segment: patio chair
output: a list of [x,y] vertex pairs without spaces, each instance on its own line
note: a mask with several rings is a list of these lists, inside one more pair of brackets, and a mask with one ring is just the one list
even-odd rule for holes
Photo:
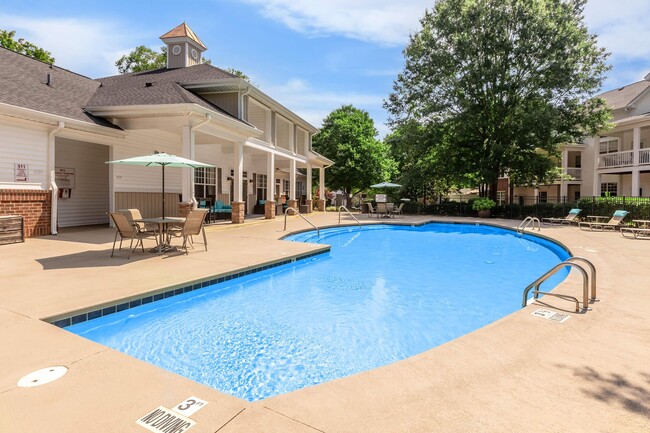
[[367,202],[369,203],[366,203],[368,207],[368,218],[370,218],[373,214],[377,216],[378,216],[377,210],[376,210],[372,204],[373,203]]
[[403,201],[399,206],[395,208],[394,206],[393,210],[393,214],[394,216],[398,215],[402,217],[403,217],[403,208],[405,203]]
[[140,220],[143,218],[139,209],[122,209],[118,211],[126,216],[130,224],[137,226],[140,232],[151,232],[157,235],[159,231],[159,227],[158,224],[152,223],[146,223],[136,220]]
[[578,222],[576,218],[577,218],[582,209],[575,208],[570,210],[567,216],[562,218],[555,218],[551,217],[547,218],[542,218],[542,222],[547,222],[551,224],[565,224],[565,223],[569,224],[573,222]]
[[[622,210],[616,210],[610,220],[606,223],[594,221],[580,221],[578,224],[579,228],[583,230],[602,231],[606,229],[610,229],[614,230],[621,227],[623,223],[623,219],[627,216],[629,212]],[[605,217],[591,217],[594,218],[607,218]]]
[[183,237],[183,243],[181,248],[185,249],[185,253],[188,254],[188,240],[193,249],[193,240],[192,236],[202,234],[204,242],[205,249],[207,252],[207,240],[204,227],[205,219],[210,209],[194,209],[189,212],[183,225],[178,227],[174,227],[168,230],[168,240],[172,237]]
[[[156,232],[140,231],[137,225],[130,223],[126,216],[120,212],[109,212],[109,215],[115,225],[116,231],[111,254],[112,258],[114,255],[114,250],[118,235],[120,236],[120,242],[119,251],[122,247],[122,242],[125,238],[130,239],[129,254],[127,258],[130,258],[131,254],[140,245],[144,253],[143,239],[152,237],[155,238],[157,243],[158,240]],[[136,240],[135,246],[133,246],[133,241]]]

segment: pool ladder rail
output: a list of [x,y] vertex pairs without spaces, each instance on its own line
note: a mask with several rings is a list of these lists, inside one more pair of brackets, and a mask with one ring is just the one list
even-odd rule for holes
[[360,228],[361,225],[359,220],[350,212],[346,206],[340,206],[338,210],[339,217],[338,219],[338,223],[341,224],[341,212],[344,211],[351,216],[356,221]]
[[[576,307],[575,312],[585,312],[591,309],[588,304],[598,301],[596,294],[596,270],[594,265],[588,260],[582,257],[574,256],[557,265],[552,268],[539,278],[527,286],[523,293],[522,304],[522,308],[528,305],[527,297],[531,289],[533,289],[533,299],[537,299],[539,294],[550,296],[554,296],[562,299],[575,301]],[[583,301],[581,310],[579,300],[575,297],[568,295],[539,291],[541,284],[561,269],[566,267],[574,267],[580,272],[583,278]],[[580,263],[585,263],[591,272],[591,279],[584,266]],[[591,297],[589,297],[589,292],[591,288]]]
[[525,229],[532,225],[532,230],[534,230],[536,225],[538,231],[541,231],[541,223],[540,219],[536,217],[529,216],[524,219],[516,229],[517,233],[522,233],[526,230]]
[[296,215],[300,217],[309,224],[317,230],[317,234],[319,238],[320,236],[320,229],[299,212],[296,208],[291,207],[287,207],[287,208],[284,212],[284,231],[288,230],[287,229],[287,217],[288,213],[290,210],[294,212],[294,215]]

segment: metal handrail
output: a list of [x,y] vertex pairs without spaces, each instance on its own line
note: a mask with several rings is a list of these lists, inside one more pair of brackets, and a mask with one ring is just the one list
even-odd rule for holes
[[579,261],[587,264],[591,271],[591,293],[590,302],[594,302],[598,301],[596,291],[596,269],[594,265],[590,261],[583,257],[577,256],[573,256],[566,260],[569,261]]
[[533,217],[529,216],[524,219],[516,229],[517,233],[523,233],[528,226],[532,223],[532,230],[536,229],[535,228],[535,224],[537,224],[537,227],[538,231],[541,231],[541,222],[538,217]]
[[[527,306],[527,297],[531,289],[536,288],[533,292],[534,299],[537,299],[539,294],[541,294],[558,297],[564,299],[570,299],[576,302],[576,312],[580,312],[580,303],[578,299],[572,296],[547,292],[543,292],[539,290],[540,285],[559,270],[565,267],[574,267],[579,270],[583,277],[583,310],[589,310],[589,277],[586,271],[580,264],[573,262],[568,259],[552,268],[524,289],[522,300],[522,307]],[[589,262],[586,259],[579,257],[577,259],[582,261]],[[595,289],[592,285],[592,297],[595,293]],[[594,266],[589,263],[590,267]]]
[[338,222],[340,225],[341,221],[341,211],[344,210],[351,216],[352,216],[359,226],[359,227],[361,226],[360,221],[346,208],[348,207],[341,205],[338,210],[339,212],[339,218]]
[[294,211],[294,215],[300,216],[301,218],[317,230],[317,234],[320,238],[320,229],[305,217],[296,209],[292,207],[287,207],[287,208],[284,212],[285,217],[284,220],[284,231],[288,230],[287,229],[287,217],[288,213],[290,210]]

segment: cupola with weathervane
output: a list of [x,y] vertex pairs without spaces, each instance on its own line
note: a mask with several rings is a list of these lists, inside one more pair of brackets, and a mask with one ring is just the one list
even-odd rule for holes
[[185,22],[161,36],[160,39],[167,45],[167,69],[181,68],[201,64],[201,60],[202,52],[207,49],[201,41]]

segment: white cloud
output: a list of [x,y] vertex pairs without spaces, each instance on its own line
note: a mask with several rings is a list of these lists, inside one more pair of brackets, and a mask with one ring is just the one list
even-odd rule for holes
[[375,126],[379,132],[379,137],[383,137],[388,132],[388,128],[381,123],[386,115],[385,110],[381,109],[385,95],[367,93],[352,91],[324,91],[315,89],[305,80],[295,77],[282,84],[263,84],[260,89],[316,127],[320,127],[325,117],[333,110],[343,105],[350,104],[360,109],[367,110],[375,122]]
[[434,3],[430,0],[405,0],[397,2],[393,0],[330,0],[324,1],[302,0],[241,0],[247,3],[260,7],[263,15],[284,24],[295,31],[312,35],[333,34],[339,34],[349,38],[392,46],[405,44],[408,40],[408,35],[419,28],[419,20],[424,14],[425,8],[430,8]]
[[58,66],[94,78],[109,75],[113,75],[117,73],[114,63],[118,58],[132,50],[136,46],[128,40],[138,39],[138,35],[133,32],[121,31],[119,23],[83,18],[40,18],[0,14],[0,20],[3,24],[3,28],[9,30],[16,30],[16,38],[23,38],[36,45],[51,52]]

